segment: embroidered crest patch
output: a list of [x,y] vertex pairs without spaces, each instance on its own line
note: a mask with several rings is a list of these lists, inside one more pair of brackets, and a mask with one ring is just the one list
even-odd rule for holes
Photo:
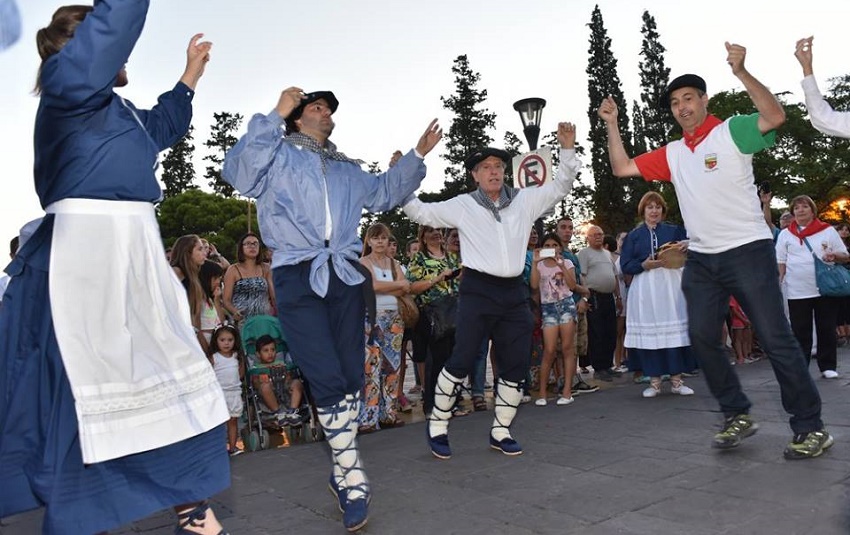
[[708,170],[714,170],[717,165],[717,153],[710,153],[705,156],[705,168]]

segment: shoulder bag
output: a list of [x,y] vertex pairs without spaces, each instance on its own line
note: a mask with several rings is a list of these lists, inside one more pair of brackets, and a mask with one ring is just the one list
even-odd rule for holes
[[835,297],[845,297],[850,296],[850,271],[836,264],[829,264],[820,259],[813,251],[807,239],[804,237],[804,242],[812,254],[814,260],[815,268],[816,284],[819,292],[822,296]]
[[[406,294],[401,296],[397,296],[397,301],[399,314],[406,328],[413,328],[418,322],[420,315],[419,309],[414,300],[413,296],[409,294]],[[393,279],[398,281],[398,271],[396,266],[396,262],[393,258],[392,263]]]

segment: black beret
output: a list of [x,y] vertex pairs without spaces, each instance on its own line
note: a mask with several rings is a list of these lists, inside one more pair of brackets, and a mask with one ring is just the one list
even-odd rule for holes
[[339,103],[332,91],[317,91],[316,92],[306,93],[299,106],[294,109],[287,118],[287,120],[294,121],[300,118],[304,110],[307,105],[320,99],[324,99],[328,103],[331,113],[335,113],[338,107]]
[[510,163],[511,157],[509,153],[503,150],[488,147],[486,148],[480,148],[473,151],[470,154],[465,160],[464,165],[467,171],[471,171],[476,165],[490,156],[494,156],[502,160],[506,165]]
[[660,96],[659,103],[659,108],[665,110],[669,110],[670,106],[670,94],[675,90],[686,87],[692,87],[697,89],[704,93],[706,92],[706,82],[700,76],[693,74],[686,74],[678,77],[671,81]]

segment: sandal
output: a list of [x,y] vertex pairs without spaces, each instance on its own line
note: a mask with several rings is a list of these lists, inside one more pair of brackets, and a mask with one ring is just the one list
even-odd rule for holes
[[398,419],[391,420],[381,421],[380,420],[379,425],[381,429],[387,429],[392,428],[401,427],[405,425],[405,421]]
[[488,410],[486,401],[484,397],[478,396],[472,397],[472,403],[474,411],[484,411]]
[[456,405],[452,410],[452,416],[455,417],[463,417],[468,415],[471,413],[468,411],[463,409]]
[[[178,526],[175,532],[176,535],[198,535],[199,532],[186,529],[188,527],[192,527],[203,528],[207,515],[207,511],[210,509],[208,501],[205,500],[192,509],[178,514]],[[222,528],[217,535],[228,535],[228,533]]]

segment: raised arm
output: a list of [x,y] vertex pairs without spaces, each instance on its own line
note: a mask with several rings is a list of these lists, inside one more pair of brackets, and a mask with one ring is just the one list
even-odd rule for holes
[[204,73],[206,64],[209,60],[212,43],[199,41],[204,35],[199,33],[192,37],[188,46],[186,54],[187,58],[185,71],[177,85],[170,91],[163,94],[159,97],[157,105],[150,110],[136,110],[137,115],[148,133],[160,149],[164,150],[174,145],[188,132],[191,123],[192,113],[192,101],[197,83]]
[[822,96],[813,73],[812,63],[813,59],[812,46],[813,36],[796,41],[795,56],[802,67],[804,78],[801,84],[804,90],[806,105],[812,125],[817,130],[825,134],[845,138],[850,138],[850,113],[835,111],[829,103]]
[[369,173],[363,173],[363,179],[370,188],[368,202],[365,207],[368,211],[375,212],[389,210],[397,206],[416,191],[425,175],[426,171],[423,159],[436,145],[442,137],[442,130],[435,118],[430,123],[416,144],[415,149],[411,150],[405,155],[391,162],[389,170],[379,175],[377,181]]
[[598,114],[605,124],[608,136],[608,149],[610,162],[613,174],[618,177],[638,177],[642,175],[634,161],[626,152],[618,127],[617,116],[618,118],[618,111],[617,104],[610,95],[602,101],[598,110]]
[[113,88],[119,72],[125,65],[143,29],[149,5],[149,0],[95,0],[93,9],[75,29],[73,38],[54,56],[44,62],[40,81],[43,95],[55,96],[66,106],[99,107],[104,99],[111,97]]
[[554,180],[549,182],[538,188],[531,188],[524,191],[529,196],[531,209],[535,219],[541,216],[552,208],[554,204],[568,195],[572,188],[575,179],[581,166],[575,152],[576,129],[574,123],[562,122],[558,125],[557,135],[560,147],[559,165]]
[[759,130],[763,134],[776,129],[785,122],[785,113],[783,107],[771,92],[745,68],[746,48],[740,45],[726,42],[725,46],[727,51],[727,62],[732,69],[733,73],[743,84],[759,114],[758,125]]

